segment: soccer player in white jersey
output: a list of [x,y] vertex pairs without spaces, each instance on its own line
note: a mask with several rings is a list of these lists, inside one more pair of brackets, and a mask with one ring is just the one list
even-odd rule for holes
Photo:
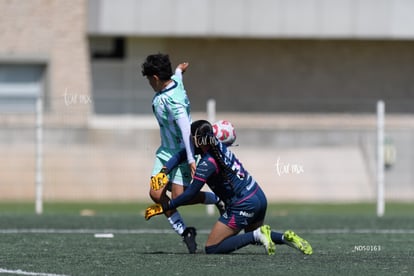
[[[186,151],[187,161],[182,164],[168,174],[170,182],[169,188],[172,198],[178,197],[191,182],[196,166],[191,138],[191,130],[190,103],[183,85],[182,74],[188,67],[188,63],[182,63],[178,65],[173,76],[173,74],[170,60],[168,55],[159,53],[160,54],[148,55],[142,66],[142,75],[148,79],[150,85],[155,92],[152,103],[153,112],[158,122],[160,128],[161,144],[156,153],[155,163],[152,172],[152,176],[157,175],[163,168],[166,162],[175,154],[183,149]],[[186,226],[178,211],[175,209],[165,213],[168,220],[174,231],[183,236],[183,240],[186,244],[190,253],[195,253],[197,246],[195,240],[196,232],[195,228]],[[219,200],[212,192],[200,192],[198,196],[190,204],[202,203],[207,204],[216,204]],[[155,203],[159,203],[168,197],[166,193],[166,189],[157,190],[153,189],[150,182],[150,196]]]

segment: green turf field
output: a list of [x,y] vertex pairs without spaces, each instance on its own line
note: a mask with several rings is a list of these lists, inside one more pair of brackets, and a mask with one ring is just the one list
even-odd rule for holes
[[[179,237],[171,231],[164,217],[156,217],[147,222],[142,216],[145,205],[139,204],[45,204],[45,214],[38,216],[33,214],[34,204],[0,203],[0,272],[4,275],[200,275],[414,275],[414,235],[413,204],[388,204],[384,218],[376,218],[374,204],[332,205],[298,204],[269,205],[267,221],[276,232],[292,229],[309,241],[314,249],[314,255],[306,256],[286,246],[278,246],[274,256],[266,256],[261,246],[249,246],[228,255],[207,255],[203,253],[203,244],[216,217],[207,217],[204,206],[194,206],[182,208],[182,213],[188,225],[195,226],[198,230],[199,253],[194,255],[187,254],[186,248]],[[95,238],[94,233],[112,233],[114,238]],[[92,216],[80,216],[81,211],[88,210]]]

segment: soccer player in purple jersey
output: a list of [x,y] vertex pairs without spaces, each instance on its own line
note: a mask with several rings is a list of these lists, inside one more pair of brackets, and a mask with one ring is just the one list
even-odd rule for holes
[[[219,198],[225,202],[226,210],[219,218],[210,233],[205,246],[205,253],[211,254],[229,253],[250,244],[262,244],[265,248],[268,255],[273,255],[275,251],[275,244],[286,244],[308,255],[312,254],[312,248],[310,244],[291,230],[280,233],[271,230],[270,225],[263,225],[267,207],[267,199],[259,185],[245,169],[232,152],[214,136],[211,124],[207,121],[200,120],[191,124],[191,132],[196,152],[201,154],[192,183],[179,197],[150,206],[146,210],[145,215],[146,219],[186,204],[195,196],[206,183]],[[181,162],[180,152],[166,163],[167,171]],[[238,234],[243,230],[244,234]]]

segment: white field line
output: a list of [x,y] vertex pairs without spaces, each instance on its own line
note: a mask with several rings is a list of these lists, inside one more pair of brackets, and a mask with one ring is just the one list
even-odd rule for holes
[[[127,234],[175,234],[175,232],[170,229],[57,229],[39,228],[27,229],[21,228],[23,229],[0,229],[0,234],[86,234],[107,233],[124,235]],[[298,229],[294,231],[298,233],[315,234],[414,234],[414,229],[311,229],[303,230]],[[210,229],[201,229],[196,231],[199,233],[206,234],[210,233]]]
[[24,275],[41,276],[65,276],[67,275],[57,274],[43,273],[35,272],[31,272],[19,270],[12,270],[1,268],[0,269],[0,273],[5,273],[19,275]]

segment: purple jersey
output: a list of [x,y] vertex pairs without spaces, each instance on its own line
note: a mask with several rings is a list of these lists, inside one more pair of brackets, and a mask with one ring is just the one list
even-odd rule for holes
[[[248,195],[257,188],[256,182],[246,170],[233,153],[223,144],[218,142],[217,148],[218,147],[223,158],[221,158],[228,169],[223,169],[214,158],[211,149],[207,152],[202,154],[202,156],[198,163],[196,171],[191,184],[180,196],[170,201],[169,206],[172,209],[184,204],[190,200],[198,193],[205,183],[209,186],[214,193],[229,206],[237,202],[241,199]],[[177,156],[175,159],[177,163],[180,158]],[[166,167],[170,168],[170,162],[168,162]]]

